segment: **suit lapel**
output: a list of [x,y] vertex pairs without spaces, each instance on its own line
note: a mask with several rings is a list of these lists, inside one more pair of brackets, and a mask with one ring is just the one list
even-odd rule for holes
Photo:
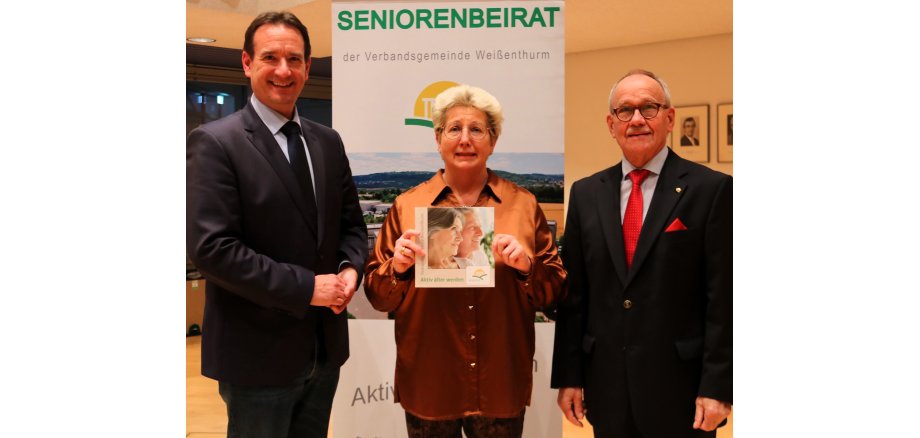
[[649,210],[643,223],[633,260],[633,264],[626,281],[627,286],[633,279],[647,257],[655,243],[666,227],[666,222],[671,213],[686,190],[686,182],[682,179],[686,172],[682,160],[673,151],[669,150],[665,163],[659,176]]
[[326,201],[326,192],[325,188],[326,174],[325,158],[323,149],[319,140],[312,131],[306,121],[301,116],[301,125],[307,144],[307,149],[310,155],[314,177],[313,182],[317,209],[318,247],[322,245],[322,240],[325,233],[325,225],[324,216]]
[[[244,123],[244,128],[247,132],[248,139],[263,156],[270,165],[289,194],[292,200],[306,222],[312,226],[312,222],[309,218],[300,187],[290,164],[285,157],[271,133],[255,112],[251,105],[247,105],[244,109],[242,114]],[[316,233],[316,227],[308,226],[312,232]]]
[[627,271],[622,228],[620,217],[620,185],[622,178],[622,164],[618,164],[601,176],[600,180],[601,184],[595,202],[598,207],[599,222],[616,272],[620,281],[624,284],[627,277]]

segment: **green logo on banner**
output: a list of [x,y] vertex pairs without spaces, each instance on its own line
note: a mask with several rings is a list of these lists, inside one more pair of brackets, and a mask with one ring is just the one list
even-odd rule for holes
[[449,81],[439,81],[430,84],[420,92],[415,102],[413,109],[413,113],[414,117],[406,118],[404,124],[408,126],[411,125],[433,128],[433,124],[431,111],[436,96],[448,88],[458,85],[458,83]]

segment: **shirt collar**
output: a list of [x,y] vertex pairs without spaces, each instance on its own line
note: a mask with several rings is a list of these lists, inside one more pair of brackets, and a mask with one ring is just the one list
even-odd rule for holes
[[[443,179],[444,169],[439,169],[431,179],[427,181],[425,189],[427,194],[425,199],[430,199],[430,205],[434,205],[449,194],[452,190],[446,184]],[[493,198],[499,203],[501,203],[500,193],[503,185],[500,177],[489,169],[487,169],[488,175],[487,183],[483,190],[489,196]]]
[[300,120],[296,105],[294,108],[293,120],[289,120],[284,116],[265,105],[253,94],[251,97],[250,101],[257,115],[268,128],[273,135],[277,135],[283,125],[289,121],[292,121],[296,123],[300,126]]
[[[666,160],[669,148],[665,146],[644,166],[641,168],[649,170],[653,175],[659,175]],[[626,179],[631,171],[637,168],[624,157],[622,163],[623,178]]]

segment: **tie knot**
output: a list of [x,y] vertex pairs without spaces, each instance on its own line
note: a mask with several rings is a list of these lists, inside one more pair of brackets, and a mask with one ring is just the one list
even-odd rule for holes
[[650,172],[649,170],[645,169],[635,169],[627,175],[632,182],[634,186],[638,186],[646,179]]
[[300,126],[296,123],[292,121],[289,121],[282,126],[281,131],[287,136],[285,137],[291,138],[292,134],[298,136],[300,135]]

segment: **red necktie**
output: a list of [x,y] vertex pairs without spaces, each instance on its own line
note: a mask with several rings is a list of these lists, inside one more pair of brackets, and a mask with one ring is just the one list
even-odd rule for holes
[[643,199],[641,185],[644,180],[649,175],[649,170],[643,169],[637,169],[632,171],[627,175],[632,182],[632,187],[625,213],[623,223],[623,232],[627,263],[628,268],[631,267],[632,262],[642,225]]

